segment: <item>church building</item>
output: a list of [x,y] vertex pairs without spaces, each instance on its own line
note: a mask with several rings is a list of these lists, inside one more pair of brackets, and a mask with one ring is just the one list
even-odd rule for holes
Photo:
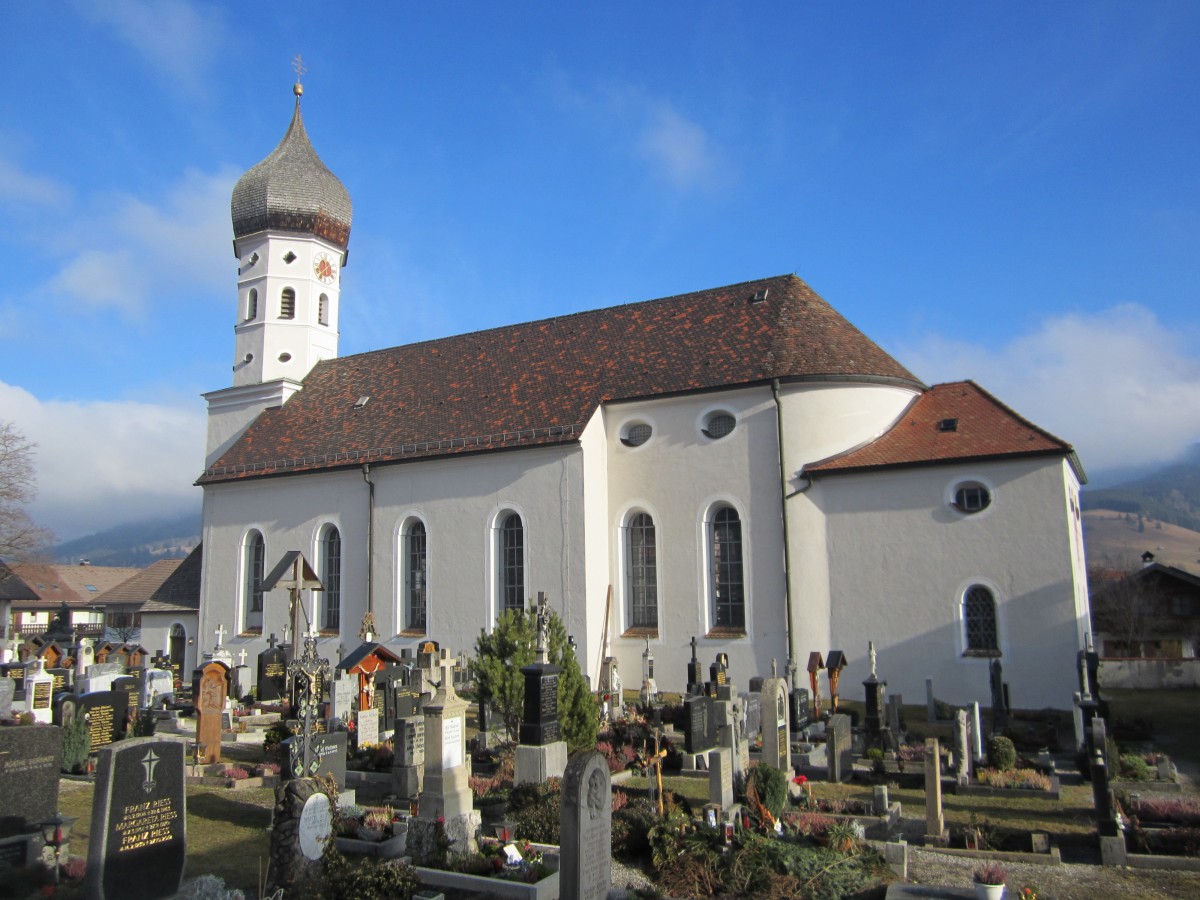
[[860,698],[871,641],[889,690],[920,703],[929,678],[940,700],[988,702],[990,665],[999,658],[1014,708],[1069,707],[1089,614],[1078,494],[1084,475],[1071,446],[1028,421],[972,381],[927,386],[835,311],[798,276],[785,275],[347,356],[338,356],[339,287],[353,219],[350,196],[313,150],[303,126],[298,85],[293,119],[279,147],[237,181],[231,204],[237,270],[232,385],[208,394],[209,424],[203,487],[203,568],[199,644],[223,625],[227,648],[255,653],[290,628],[287,590],[262,590],[264,577],[287,552],[301,551],[325,589],[305,593],[299,627],[319,632],[318,652],[333,661],[355,649],[368,611],[376,640],[396,653],[430,637],[461,655],[502,612],[544,592],[576,641],[581,668],[596,682],[604,656],[616,658],[626,687],[640,686],[643,653],[653,653],[659,690],[682,691],[694,636],[702,663],[724,651],[736,685],[793,661],[799,686],[811,652],[843,651],[842,696]]

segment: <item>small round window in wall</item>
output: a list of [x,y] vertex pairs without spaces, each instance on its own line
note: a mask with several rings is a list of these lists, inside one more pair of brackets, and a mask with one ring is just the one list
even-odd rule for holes
[[722,411],[712,413],[706,417],[703,432],[708,438],[718,439],[726,436],[732,432],[736,426],[736,419],[732,414]]
[[649,440],[652,434],[652,427],[648,424],[639,422],[628,425],[625,430],[621,440],[625,446],[636,447],[643,445]]
[[289,362],[292,358],[291,354],[287,352],[282,352],[278,358],[281,363]]
[[977,513],[989,507],[991,502],[991,495],[987,487],[977,482],[962,483],[956,487],[953,506],[963,513]]

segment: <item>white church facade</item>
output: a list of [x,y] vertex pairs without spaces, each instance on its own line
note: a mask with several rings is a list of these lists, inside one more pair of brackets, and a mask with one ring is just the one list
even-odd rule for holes
[[605,653],[618,659],[626,686],[638,686],[645,647],[654,653],[659,689],[682,691],[694,635],[704,662],[725,651],[735,683],[836,648],[848,656],[841,693],[857,698],[873,640],[881,679],[910,699],[923,697],[927,677],[944,701],[988,700],[990,662],[999,657],[1015,708],[1069,707],[1076,684],[1075,659],[1089,625],[1078,493],[1083,474],[1070,445],[1025,420],[971,381],[927,387],[837,313],[797,277],[783,276],[343,357],[336,355],[341,273],[353,214],[346,190],[316,156],[303,129],[298,95],[293,123],[278,148],[237,183],[232,206],[238,274],[233,385],[210,394],[203,516],[202,641],[223,626],[230,649],[257,652],[289,625],[285,590],[261,591],[261,578],[288,551],[301,550],[327,589],[305,595],[306,619],[320,634],[319,651],[331,660],[356,648],[364,615],[371,611],[377,640],[398,651],[428,637],[466,653],[502,610],[544,591],[578,644],[581,667],[595,680]]

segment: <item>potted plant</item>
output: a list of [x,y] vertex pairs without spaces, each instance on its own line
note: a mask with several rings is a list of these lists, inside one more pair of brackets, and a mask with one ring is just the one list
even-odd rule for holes
[[995,862],[988,862],[974,871],[973,879],[976,896],[982,900],[1002,900],[1005,890],[1006,875],[1002,866]]

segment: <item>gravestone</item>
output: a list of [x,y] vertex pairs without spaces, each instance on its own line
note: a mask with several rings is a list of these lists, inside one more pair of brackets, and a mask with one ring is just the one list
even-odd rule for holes
[[708,751],[709,777],[709,802],[720,806],[722,810],[728,810],[734,800],[733,783],[733,755],[730,748],[722,747]]
[[686,752],[690,754],[699,753],[711,746],[716,731],[710,727],[711,699],[703,694],[694,694],[684,699],[685,716],[684,743]]
[[1109,782],[1109,771],[1103,752],[1097,747],[1092,751],[1091,762],[1091,779],[1098,832],[1101,837],[1115,837],[1120,833],[1115,815],[1113,794]]
[[902,711],[903,700],[901,694],[889,694],[886,701],[887,722],[887,726],[894,736],[898,741],[904,730],[904,725]]
[[410,799],[419,795],[423,787],[423,779],[425,760],[425,745],[424,718],[419,715],[396,719],[393,740],[394,749],[393,764],[393,790],[398,797]]
[[34,716],[35,721],[48,724],[52,722],[53,677],[45,671],[42,660],[36,658],[26,671],[24,684],[27,710]]
[[927,722],[932,723],[937,721],[936,700],[935,698],[932,679],[926,679],[926,694],[927,716]]
[[830,715],[826,729],[827,773],[829,781],[835,783],[839,782],[850,777],[853,767],[852,730],[849,716],[842,714]]
[[330,718],[338,719],[345,723],[352,722],[357,711],[358,685],[356,678],[337,671],[335,678],[330,685]]
[[29,726],[25,727],[0,727],[0,838],[37,830],[40,823],[50,820],[57,812],[63,736],[62,728],[54,726]]
[[122,675],[113,680],[111,690],[118,692],[125,693],[128,698],[128,707],[132,709],[138,709],[141,691],[141,680],[137,677],[133,675]]
[[347,732],[327,732],[312,735],[310,739],[310,751],[307,771],[304,762],[305,739],[303,735],[294,735],[281,742],[287,753],[287,767],[280,772],[284,780],[317,777],[332,776],[340,789],[346,786],[346,762],[348,739]]
[[270,646],[258,654],[257,675],[257,698],[259,702],[269,703],[278,701],[284,697],[287,683],[287,660],[285,650],[274,645],[275,637],[272,633],[269,642]]
[[443,817],[449,824],[452,818],[466,816],[473,811],[472,796],[468,781],[465,748],[465,715],[468,704],[454,691],[450,671],[454,663],[445,650],[439,650],[439,660],[442,665],[442,679],[432,699],[424,708],[425,769],[423,789],[419,797],[420,815],[426,818]]
[[562,784],[562,802],[560,814],[560,900],[605,900],[611,884],[612,805],[610,773],[604,756],[594,750],[573,755],[567,765]]
[[867,747],[881,747],[883,742],[882,735],[884,724],[884,706],[886,691],[886,682],[878,679],[875,668],[876,656],[873,642],[869,642],[870,674],[863,683],[865,698],[864,724]]
[[523,714],[519,729],[519,740],[515,755],[514,785],[545,782],[549,777],[561,777],[566,767],[568,753],[566,743],[561,740],[558,716],[558,699],[560,667],[548,663],[546,640],[548,617],[544,594],[539,594],[537,613],[538,628],[537,661],[520,669],[524,679]]
[[52,691],[54,695],[71,691],[73,682],[72,683],[73,669],[58,667],[56,668],[49,668],[45,671],[53,678],[53,686]]
[[74,721],[77,710],[78,699],[73,693],[62,693],[54,696],[53,723],[60,726],[65,726]]
[[744,732],[747,743],[753,745],[762,732],[762,698],[758,691],[741,695],[744,725]]
[[790,774],[790,730],[788,724],[788,697],[786,680],[773,676],[764,680],[760,694],[763,714],[762,748],[761,763]]
[[13,715],[13,701],[15,690],[15,686],[11,678],[0,677],[0,718],[7,718]]
[[946,846],[948,842],[948,834],[945,825],[942,803],[940,759],[940,747],[937,738],[927,738],[925,744],[925,767],[926,828],[925,843],[932,846]]
[[982,723],[980,705],[978,701],[972,701],[970,706],[971,714],[971,728],[972,754],[973,758],[977,763],[984,760]]
[[694,635],[691,640],[692,657],[687,666],[686,696],[691,697],[701,695],[705,693],[703,673],[703,667],[697,656],[697,640]]
[[789,700],[790,704],[789,717],[790,727],[793,734],[801,732],[811,721],[811,702],[809,690],[804,688],[794,688],[789,693]]
[[955,771],[956,785],[968,785],[971,778],[971,759],[969,739],[969,721],[967,709],[956,709],[955,720]]
[[214,661],[207,664],[201,669],[196,708],[197,723],[196,730],[196,740],[203,748],[200,755],[201,762],[208,764],[219,762],[221,758],[221,745],[223,729],[222,716],[225,711],[229,685],[228,676],[229,668],[222,663]]
[[332,831],[333,808],[329,798],[311,778],[289,780],[277,789],[271,831],[268,869],[270,880],[268,888],[272,893],[282,888],[289,897],[298,888],[317,883],[324,870],[320,860],[327,839]]
[[88,725],[92,753],[120,739],[125,735],[129,709],[129,695],[123,692],[111,691],[98,691],[81,695],[77,701],[76,715],[85,717]]
[[361,748],[370,745],[375,745],[379,743],[379,721],[380,715],[377,709],[359,711],[357,715],[357,746]]
[[181,742],[146,738],[133,738],[101,750],[98,761],[87,866],[88,897],[97,899],[156,900],[174,895],[179,890],[186,859],[185,745]]

